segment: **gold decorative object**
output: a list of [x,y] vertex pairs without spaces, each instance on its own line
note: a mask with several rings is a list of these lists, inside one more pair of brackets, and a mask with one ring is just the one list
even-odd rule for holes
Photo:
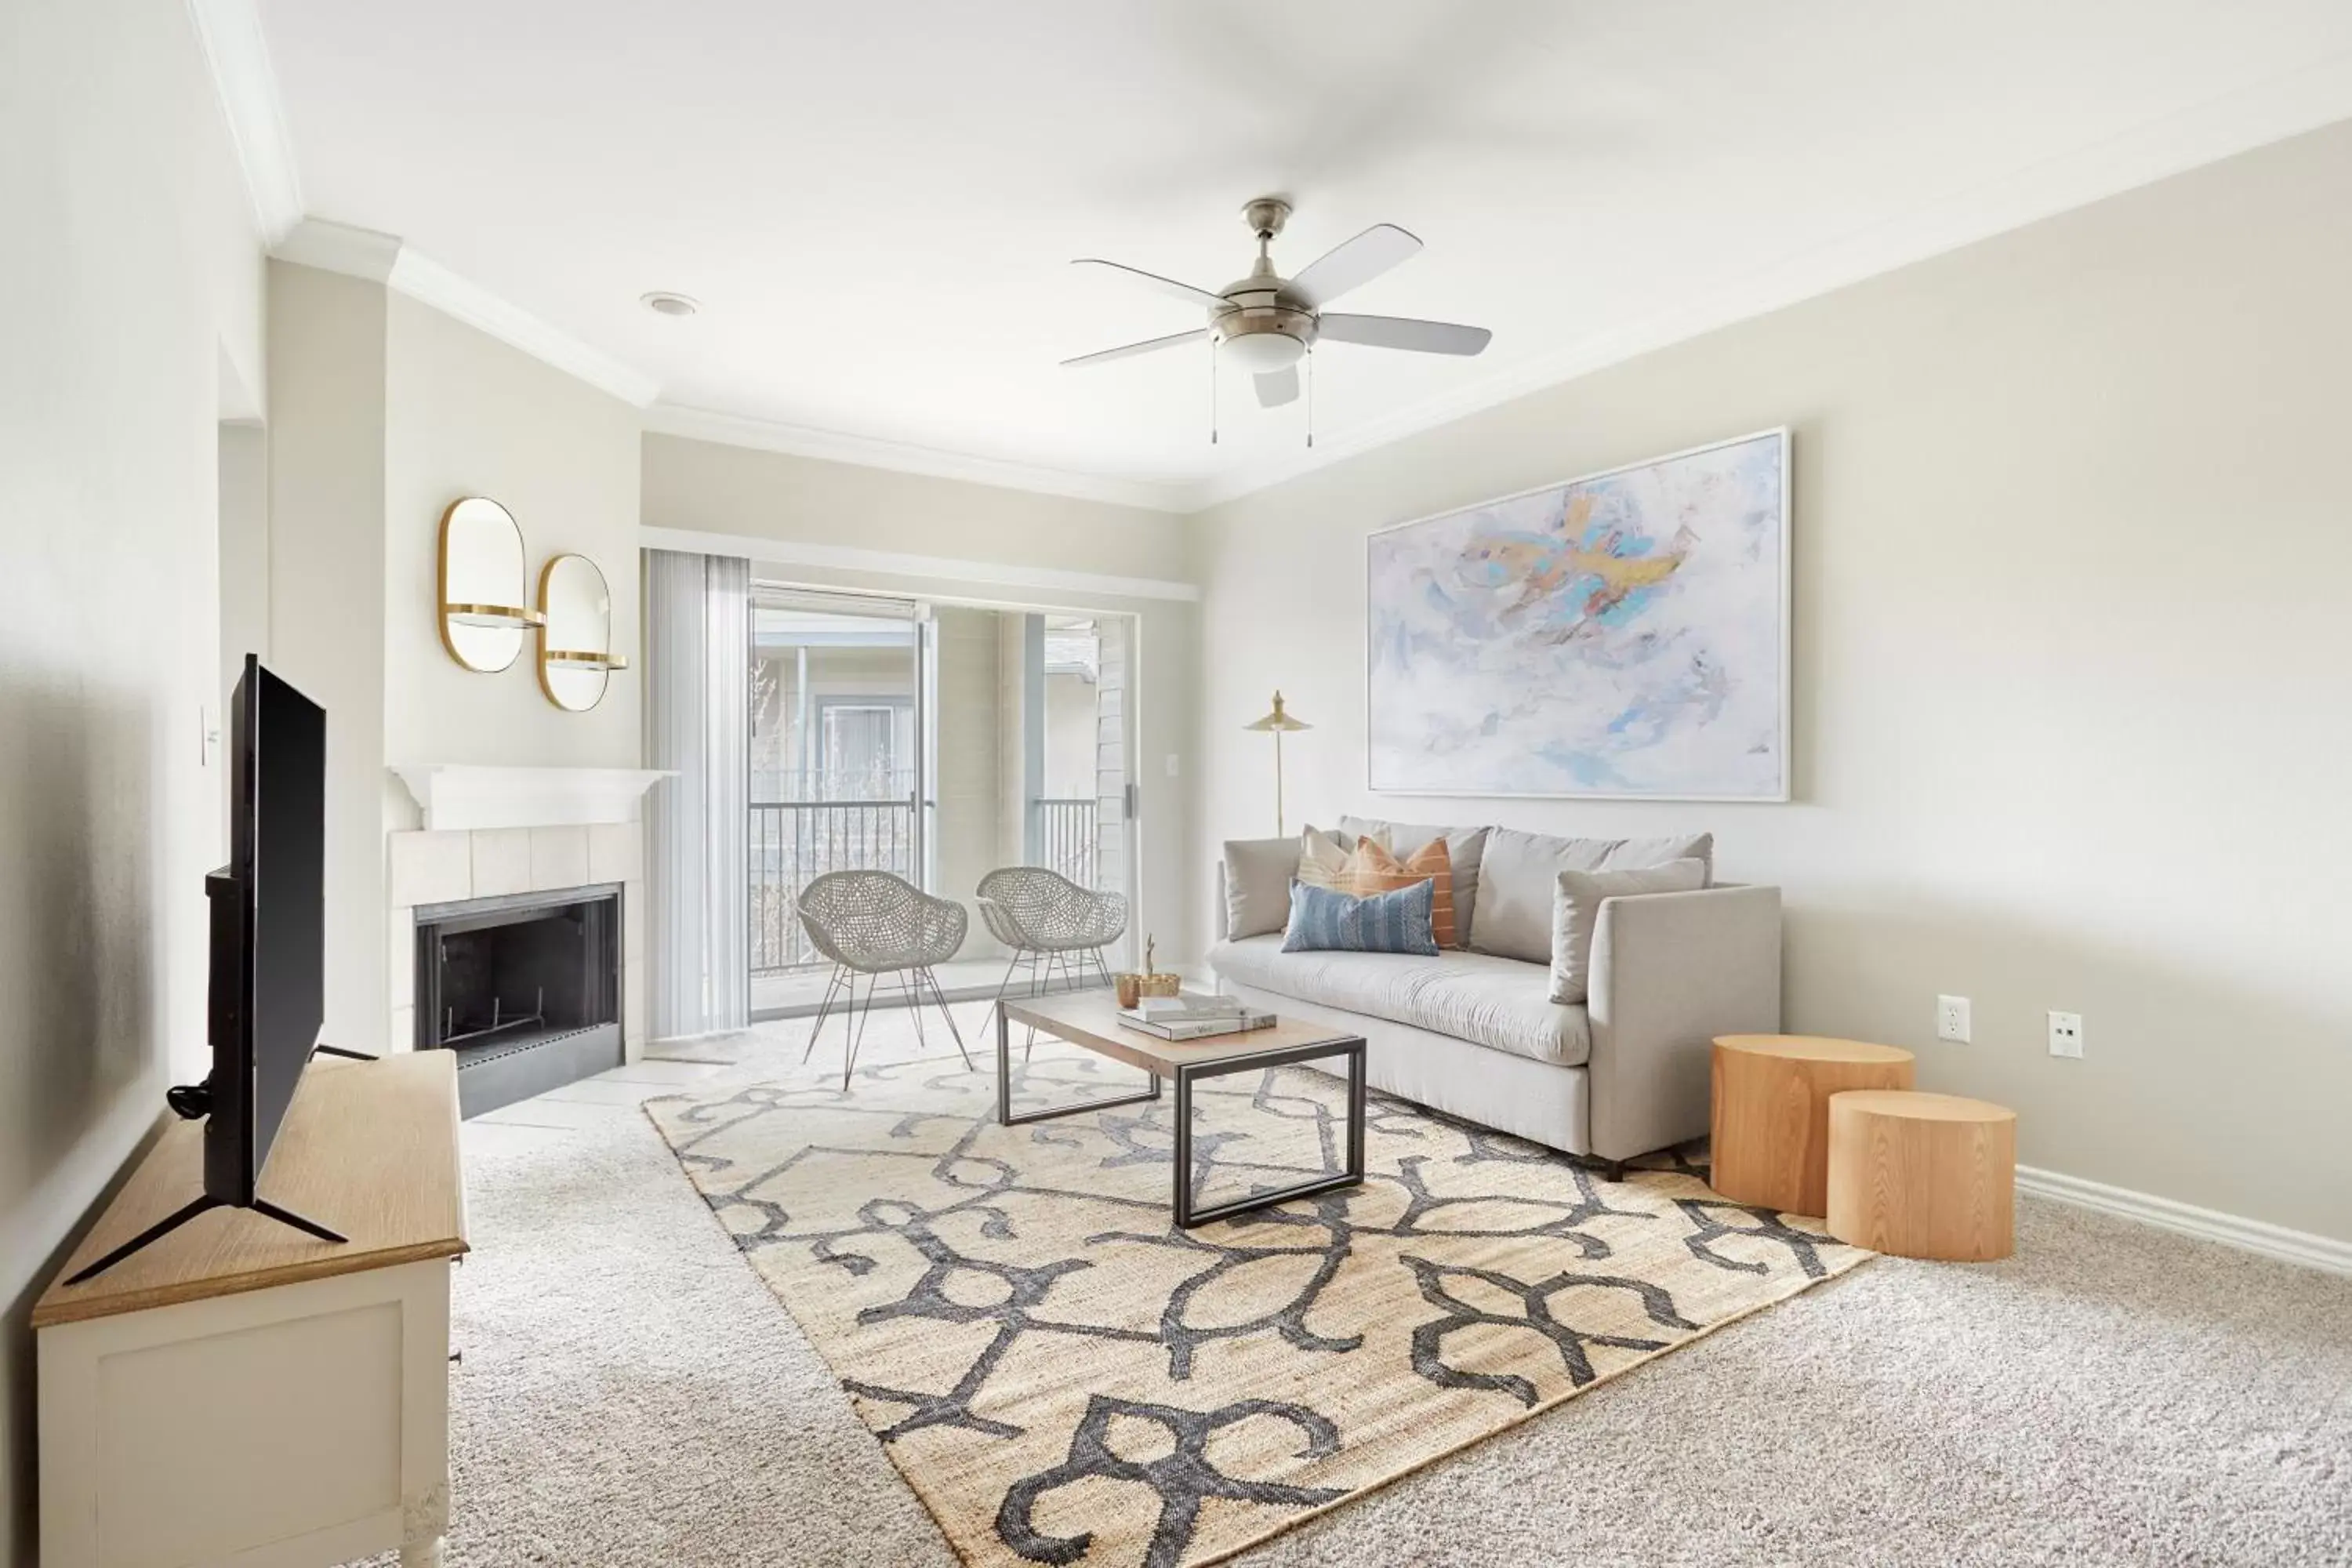
[[1245,726],[1248,731],[1268,732],[1274,735],[1275,788],[1277,819],[1277,837],[1287,837],[1283,801],[1282,737],[1285,733],[1308,730],[1312,726],[1289,715],[1286,710],[1284,698],[1278,689],[1274,693],[1272,710],[1267,715]]
[[1154,963],[1156,939],[1147,935],[1145,946],[1145,963],[1143,973],[1120,973],[1112,976],[1118,1005],[1123,1008],[1134,1008],[1142,997],[1172,997],[1181,994],[1181,976],[1176,973],[1157,972]]
[[541,616],[540,667],[541,684],[549,700],[568,711],[586,711],[598,705],[608,688],[611,671],[627,668],[627,659],[610,652],[612,612],[610,589],[600,568],[586,556],[570,552],[551,557],[542,571],[539,590]]
[[492,674],[509,668],[520,652],[525,629],[542,624],[543,616],[523,605],[526,583],[522,533],[511,514],[499,502],[482,497],[467,497],[451,503],[441,521],[437,570],[438,616],[444,647],[463,668]]

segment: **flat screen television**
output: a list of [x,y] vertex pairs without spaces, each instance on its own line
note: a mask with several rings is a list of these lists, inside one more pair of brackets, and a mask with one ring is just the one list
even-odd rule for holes
[[249,1207],[299,1080],[317,1045],[323,1016],[325,710],[248,655],[231,703],[231,859],[207,879],[212,931],[208,1028],[213,1055],[205,1142],[205,1191],[220,1203]]
[[74,1276],[69,1284],[88,1279],[212,1207],[251,1208],[330,1242],[342,1236],[260,1197],[258,1186],[302,1074],[316,1049],[323,1016],[326,717],[324,710],[248,655],[230,704],[231,861],[205,878],[211,921],[208,1026],[213,1064],[204,1083],[171,1089],[167,1101],[183,1118],[205,1119],[202,1195]]

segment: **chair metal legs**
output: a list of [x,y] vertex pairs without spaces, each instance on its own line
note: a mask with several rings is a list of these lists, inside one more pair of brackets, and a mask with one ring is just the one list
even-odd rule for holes
[[866,995],[862,1011],[857,1008],[856,994],[856,974],[853,971],[850,976],[850,994],[851,1010],[856,1016],[856,1027],[848,1031],[843,1077],[843,1089],[845,1093],[848,1090],[858,1047],[862,1042],[863,1029],[872,1012],[874,992],[878,983],[879,975],[868,975]]
[[[867,974],[866,993],[862,1002],[858,994],[858,972],[843,965],[836,965],[815,1018],[803,1056],[804,1064],[810,1060],[824,1022],[838,1011],[845,1035],[843,1087],[848,1089],[866,1024],[869,1020],[882,974]],[[921,1015],[926,1005],[939,1008],[968,1071],[974,1065],[948,1001],[932,970],[927,965],[888,972],[911,1018],[918,1037],[919,1052],[927,1049],[928,1040]]]
[[[815,1043],[842,984],[843,977],[847,972],[844,966],[836,963],[831,974],[826,991],[814,1022],[803,1057],[804,1066],[811,1059]],[[852,984],[854,999],[854,978]]]
[[[1001,1010],[1005,996],[1012,991],[1016,973],[1026,970],[1027,994],[1034,996],[1055,991],[1055,977],[1058,973],[1061,990],[1073,991],[1095,984],[1086,969],[1089,957],[1104,988],[1114,984],[1100,949],[1055,950],[1019,948],[1013,951],[992,1004],[991,1014]],[[1034,1048],[1035,1030],[1026,1029],[1024,1051],[1024,1062]]]
[[[917,979],[919,998],[921,986],[927,986],[948,1026],[953,1039],[968,1070],[972,1070],[973,1064],[949,1005],[930,966],[922,966],[914,971]],[[920,1004],[919,999],[917,1005],[919,1013]]]

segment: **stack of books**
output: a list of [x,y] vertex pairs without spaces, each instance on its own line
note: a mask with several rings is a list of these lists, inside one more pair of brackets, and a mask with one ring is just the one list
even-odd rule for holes
[[1188,1040],[1267,1027],[1277,1022],[1276,1014],[1245,1006],[1235,998],[1198,993],[1183,993],[1174,997],[1140,997],[1136,1007],[1118,1010],[1120,1023],[1170,1040]]

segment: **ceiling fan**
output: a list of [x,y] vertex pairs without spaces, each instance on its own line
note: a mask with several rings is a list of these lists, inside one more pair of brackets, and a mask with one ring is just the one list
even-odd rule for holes
[[1277,275],[1270,258],[1270,244],[1281,232],[1292,207],[1281,199],[1267,197],[1247,203],[1243,214],[1258,242],[1259,253],[1249,276],[1213,292],[1112,261],[1084,258],[1073,265],[1108,268],[1206,309],[1209,320],[1203,328],[1100,351],[1062,362],[1066,368],[1097,364],[1206,340],[1253,373],[1258,402],[1268,408],[1286,405],[1300,396],[1297,363],[1318,340],[1433,353],[1475,356],[1488,344],[1492,333],[1484,328],[1404,318],[1329,312],[1325,306],[1411,258],[1423,247],[1420,239],[1394,225],[1378,224],[1335,247],[1290,279]]

